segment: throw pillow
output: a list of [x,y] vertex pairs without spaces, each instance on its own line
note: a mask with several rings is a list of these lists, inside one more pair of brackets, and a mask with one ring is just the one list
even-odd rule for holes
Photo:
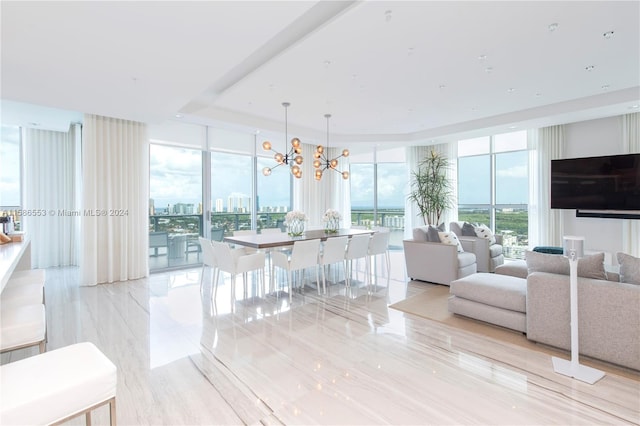
[[422,227],[417,227],[413,229],[413,238],[415,241],[424,242],[431,241],[429,240],[428,231],[428,227],[424,226],[420,226]]
[[[566,275],[570,274],[569,260],[565,257],[561,255],[557,255],[542,253],[531,251],[525,251],[525,258],[527,265],[528,273],[537,272],[545,272]],[[585,256],[578,260],[578,277],[606,280],[606,273],[604,267],[604,253],[597,253],[593,255]]]
[[474,228],[475,236],[489,240],[490,244],[491,245],[496,243],[496,240],[494,235],[492,231],[485,225],[481,225],[479,226]]
[[464,236],[471,236],[475,237],[476,235],[475,227],[471,224],[465,221],[461,228],[461,235]]
[[635,257],[624,253],[618,252],[617,255],[617,259],[620,266],[620,282],[640,285],[640,258]]
[[453,245],[457,247],[457,251],[460,253],[464,251],[461,244],[459,240],[454,232],[439,232],[439,237],[440,241],[444,244]]
[[440,242],[439,234],[439,230],[433,226],[429,226],[428,228],[427,235],[427,241],[432,242]]

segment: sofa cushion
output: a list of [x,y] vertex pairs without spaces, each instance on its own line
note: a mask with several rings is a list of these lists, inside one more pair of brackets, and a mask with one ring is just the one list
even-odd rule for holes
[[620,266],[620,282],[632,284],[636,284],[640,285],[640,258],[635,257],[624,253],[618,252],[617,255],[617,259]]
[[[527,263],[528,273],[539,272],[545,272],[565,275],[569,275],[569,261],[566,257],[559,255],[549,254],[530,251],[525,251],[525,259]],[[578,277],[606,280],[607,278],[604,266],[604,253],[596,253],[596,254],[585,256],[578,260]]]
[[437,227],[431,226],[433,225],[417,227],[413,229],[413,240],[421,242],[440,242],[438,231],[445,231],[444,223]]
[[496,240],[494,235],[492,231],[485,225],[481,225],[474,228],[475,232],[475,235],[480,238],[483,238],[489,240],[490,245],[496,243]]
[[474,253],[468,252],[460,252],[462,253],[458,253],[458,266],[459,268],[463,268],[471,265],[475,263],[476,263],[476,257]]
[[492,306],[519,312],[526,312],[526,279],[519,278],[505,275],[499,275],[487,273],[478,273],[453,281],[450,285],[450,293],[455,296]]
[[461,244],[459,240],[454,232],[439,232],[439,238],[441,243],[456,246],[459,253],[464,252],[464,251]]
[[461,235],[464,236],[474,236],[475,238],[476,234],[475,227],[469,223],[465,221],[461,227]]
[[428,227],[426,226],[420,226],[422,227],[417,227],[413,229],[413,240],[420,242],[426,242],[428,241],[427,237]]

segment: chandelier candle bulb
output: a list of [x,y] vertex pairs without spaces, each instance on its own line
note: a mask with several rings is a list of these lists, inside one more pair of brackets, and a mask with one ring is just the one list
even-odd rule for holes
[[[349,179],[349,171],[344,171],[342,172],[337,169],[340,157],[348,157],[349,153],[348,149],[344,149],[338,157],[331,159],[329,159],[325,154],[323,145],[318,145],[314,154],[315,162],[314,160],[313,165],[316,169],[315,176],[316,180],[320,180],[324,170],[331,169],[341,174],[344,180]],[[329,122],[330,114],[324,114],[327,121],[327,156],[329,153]]]
[[[285,154],[273,150],[271,142],[267,141],[263,142],[262,146],[264,151],[274,151],[275,153],[274,158],[277,163],[273,168],[267,167],[263,168],[263,175],[267,176],[271,175],[272,169],[284,164],[289,166],[292,175],[297,178],[301,178],[302,174],[302,171],[299,166],[303,163],[303,158],[300,154],[302,153],[301,142],[299,138],[296,137],[290,140],[291,146],[290,151],[285,151]],[[287,102],[283,102],[282,105],[285,109],[285,142],[288,138],[288,122],[287,109],[291,104]]]

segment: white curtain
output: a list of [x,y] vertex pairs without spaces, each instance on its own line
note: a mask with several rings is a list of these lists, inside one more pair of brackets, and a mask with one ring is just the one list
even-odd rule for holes
[[80,148],[81,128],[80,124],[72,124],[68,132],[62,132],[31,129],[24,129],[24,196],[24,209],[35,214],[23,216],[24,227],[31,237],[31,247],[32,267],[41,268],[74,265],[78,265],[79,247],[80,201]]
[[83,208],[86,213],[82,218],[82,236],[81,285],[92,285],[140,278],[148,275],[148,213],[149,191],[149,148],[146,124],[92,115],[84,115],[82,164],[83,168]]
[[[293,209],[303,211],[306,215],[308,220],[306,225],[306,229],[322,229],[324,225],[322,221],[322,216],[327,209],[337,210],[342,216],[340,227],[349,228],[351,223],[350,180],[343,179],[341,173],[328,169],[324,171],[321,180],[316,180],[313,164],[316,145],[302,144],[302,153],[304,160],[302,166],[303,174],[301,179],[294,179],[293,186]],[[325,149],[325,154],[331,159],[339,156],[342,150],[337,148]],[[341,171],[349,171],[349,163],[348,158],[340,157],[338,168]]]
[[456,221],[458,217],[457,204],[457,144],[454,142],[427,146],[415,146],[407,147],[406,157],[408,166],[407,183],[405,203],[405,223],[404,236],[409,239],[412,238],[413,228],[425,225],[424,221],[416,204],[412,202],[408,199],[414,174],[417,170],[421,161],[434,150],[447,158],[449,163],[448,169],[446,173],[451,183],[453,204],[454,208],[445,211],[441,220],[448,230],[450,221]]
[[[623,149],[625,153],[640,153],[640,113],[622,115],[623,125]],[[623,222],[623,233],[622,238],[623,246],[623,251],[633,256],[640,257],[640,220],[625,219]]]
[[560,210],[550,208],[550,186],[551,160],[564,158],[564,126],[560,125],[538,129],[537,135],[530,136],[528,142],[534,158],[530,159],[530,184],[529,217],[529,246],[539,245],[562,246],[563,227],[562,220],[562,214]]

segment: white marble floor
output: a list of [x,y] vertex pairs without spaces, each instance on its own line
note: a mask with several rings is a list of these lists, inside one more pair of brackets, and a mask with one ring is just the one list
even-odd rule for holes
[[[640,424],[640,374],[604,365],[608,375],[594,386],[554,374],[548,354],[480,336],[390,309],[388,305],[426,289],[429,284],[405,281],[402,252],[393,252],[391,281],[379,277],[380,287],[370,295],[363,286],[346,293],[343,285],[331,285],[329,295],[319,297],[312,287],[295,294],[291,306],[287,297],[250,297],[243,301],[241,284],[236,289],[236,299],[232,301],[228,278],[220,287],[215,305],[211,301],[211,288],[206,284],[202,297],[199,288],[200,269],[195,269],[151,275],[148,279],[91,287],[79,287],[76,268],[49,269],[46,290],[49,340],[48,350],[82,341],[92,341],[118,366],[117,418],[119,425],[276,424],[510,424]],[[2,355],[3,364],[31,354],[29,349]],[[99,408],[94,415],[94,424],[107,424],[107,409]],[[68,424],[84,424],[81,417]]]

